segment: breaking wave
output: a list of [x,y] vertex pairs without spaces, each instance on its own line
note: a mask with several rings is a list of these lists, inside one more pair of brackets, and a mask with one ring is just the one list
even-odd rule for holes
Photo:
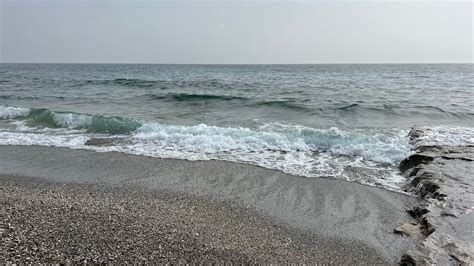
[[26,108],[9,106],[0,106],[0,119],[13,119],[19,117],[25,116],[29,114],[30,110],[31,109]]
[[334,127],[327,129],[318,129],[295,125],[288,125],[271,123],[263,125],[259,128],[254,129],[239,127],[221,127],[202,124],[192,126],[172,125],[149,122],[144,122],[122,117],[113,117],[52,111],[48,109],[33,109],[14,107],[1,107],[0,112],[2,119],[16,119],[23,122],[30,128],[47,128],[82,129],[89,133],[114,134],[127,134],[136,142],[146,143],[150,147],[156,146],[199,154],[231,153],[237,151],[247,153],[255,153],[267,151],[286,153],[290,152],[305,153],[313,153],[328,152],[335,155],[354,156],[361,156],[368,160],[381,163],[393,164],[403,159],[409,149],[405,131],[401,130],[357,130],[345,131]]
[[366,159],[381,163],[393,164],[403,159],[409,149],[405,131],[383,132],[376,133],[365,131],[357,131],[351,132],[343,131],[337,128],[323,129],[316,129],[293,125],[267,124],[259,129],[220,127],[202,124],[193,126],[181,126],[156,123],[146,123],[134,132],[133,139],[156,144],[162,147],[167,147],[199,153],[222,153],[238,151],[248,153],[271,151],[285,153],[313,153],[328,152],[334,155],[357,156],[362,156]]
[[95,133],[114,134],[122,134],[131,133],[141,126],[141,123],[132,119],[125,118],[116,116],[112,117],[108,117],[104,116],[52,111],[48,109],[38,108],[31,108],[9,107],[0,107],[0,119],[12,119],[17,118],[25,123],[28,127],[49,128],[84,129],[89,132]]
[[[173,125],[148,121],[140,121],[128,118],[52,111],[48,109],[27,108],[7,106],[0,106],[0,120],[19,125],[16,130],[0,131],[0,145],[37,145],[87,149],[103,152],[113,151],[145,156],[194,160],[208,160],[213,159],[247,163],[278,170],[291,174],[312,177],[330,176],[370,184],[382,184],[386,187],[398,189],[405,180],[399,173],[397,167],[398,163],[410,153],[412,148],[408,136],[408,130],[393,129],[355,129],[345,130],[334,127],[321,129],[289,124],[267,123],[255,128],[235,127],[222,127],[203,124],[186,126],[182,125]],[[473,128],[425,127],[426,136],[421,139],[423,145],[434,143],[439,145],[445,142],[470,145],[474,143]],[[94,138],[109,138],[115,140],[108,145],[90,144],[102,142],[87,142]],[[350,168],[369,172],[350,177]]]
[[0,114],[3,119],[9,119],[18,118],[30,127],[49,128],[83,129],[91,133],[114,134],[131,134],[135,140],[142,140],[148,142],[155,142],[162,146],[167,146],[171,145],[179,149],[191,150],[205,153],[228,152],[236,150],[244,150],[250,152],[269,150],[287,152],[330,152],[334,154],[353,156],[363,156],[370,160],[385,163],[393,163],[403,159],[408,149],[402,134],[406,135],[406,131],[378,131],[360,130],[344,131],[337,128],[323,129],[317,129],[297,125],[265,124],[258,129],[209,126],[204,124],[192,126],[169,125],[158,123],[148,123],[121,117],[113,117],[52,111],[48,109],[33,109],[14,107],[2,107]]

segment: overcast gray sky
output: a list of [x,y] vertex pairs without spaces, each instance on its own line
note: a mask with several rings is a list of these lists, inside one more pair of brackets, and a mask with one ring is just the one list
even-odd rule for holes
[[0,62],[65,62],[88,63],[319,63],[386,63],[473,62],[473,9],[471,1],[298,1],[206,1],[184,0],[172,1],[23,1],[1,0],[1,37]]

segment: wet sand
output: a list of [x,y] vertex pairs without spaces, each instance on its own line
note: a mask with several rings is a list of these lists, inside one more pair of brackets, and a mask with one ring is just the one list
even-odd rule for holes
[[341,264],[394,264],[412,246],[419,240],[394,234],[393,230],[399,225],[413,220],[405,211],[419,201],[413,197],[355,183],[327,179],[298,177],[258,167],[221,161],[189,161],[151,158],[115,153],[96,153],[90,151],[28,146],[0,146],[1,225],[4,253],[0,253],[0,260],[23,262],[28,260],[37,261],[133,261],[193,262],[204,261],[267,262],[323,262]]

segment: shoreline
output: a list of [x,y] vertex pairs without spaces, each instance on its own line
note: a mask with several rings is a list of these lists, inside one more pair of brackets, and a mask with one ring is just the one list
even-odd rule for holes
[[[63,184],[80,193],[82,186],[103,187],[102,195],[109,190],[121,190],[123,194],[130,193],[142,197],[148,193],[164,195],[186,195],[185,198],[193,198],[200,202],[210,201],[206,208],[223,204],[223,214],[228,215],[250,211],[253,217],[261,217],[267,225],[254,229],[249,216],[236,216],[234,221],[245,224],[244,228],[257,232],[280,225],[288,235],[295,239],[295,245],[304,245],[296,250],[300,250],[314,255],[290,257],[290,261],[312,261],[327,262],[331,259],[316,256],[315,249],[321,254],[334,254],[331,250],[345,256],[334,256],[334,260],[339,259],[346,259],[363,264],[378,261],[382,263],[396,263],[407,250],[420,240],[395,234],[392,231],[400,224],[414,220],[405,211],[420,201],[414,197],[352,182],[318,178],[300,178],[277,171],[254,166],[221,161],[192,161],[152,158],[115,153],[100,153],[84,150],[31,146],[0,146],[0,180],[4,185],[7,179],[16,176],[33,180],[41,186],[52,184],[46,191],[54,191],[54,187]],[[212,220],[206,221],[221,230],[221,225],[215,225]],[[267,239],[260,239],[260,244],[266,243]],[[23,184],[9,187],[21,188]],[[330,245],[332,239],[338,245]],[[267,254],[264,249],[259,254]]]

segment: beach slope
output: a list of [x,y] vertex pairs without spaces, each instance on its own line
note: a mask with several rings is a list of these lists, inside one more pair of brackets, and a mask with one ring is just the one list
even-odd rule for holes
[[152,158],[114,153],[97,153],[92,151],[30,146],[0,146],[1,228],[3,246],[0,260],[17,262],[34,261],[44,262],[75,261],[151,261],[178,262],[221,261],[248,262],[314,262],[372,264],[394,264],[418,239],[392,233],[394,228],[413,219],[405,212],[419,200],[410,196],[350,182],[318,178],[306,178],[288,175],[281,172],[248,165],[218,161],[190,161]]

